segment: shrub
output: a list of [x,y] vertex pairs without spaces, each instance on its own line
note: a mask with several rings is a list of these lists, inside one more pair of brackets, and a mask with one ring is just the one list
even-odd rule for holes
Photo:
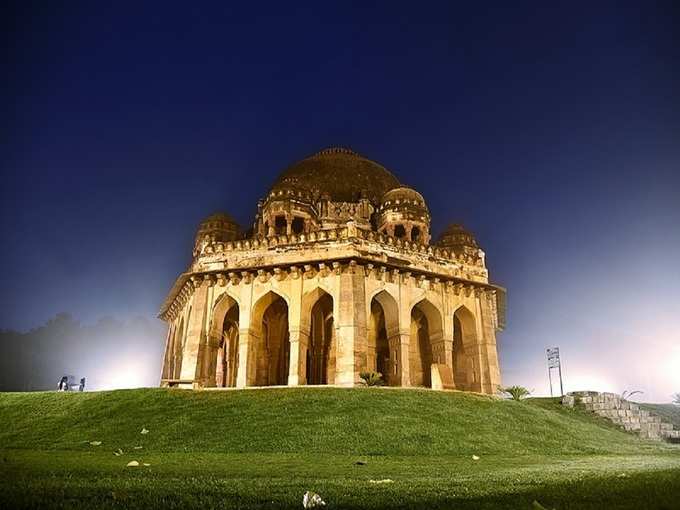
[[362,383],[367,386],[381,386],[385,384],[382,378],[382,374],[378,372],[374,372],[360,372],[360,378],[362,379]]
[[531,393],[527,388],[520,386],[509,386],[511,387],[501,388],[499,386],[499,389],[503,394],[508,395],[512,400],[519,401],[527,396]]

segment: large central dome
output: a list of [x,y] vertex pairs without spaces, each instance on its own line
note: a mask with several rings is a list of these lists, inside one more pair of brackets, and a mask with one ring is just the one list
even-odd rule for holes
[[345,148],[329,148],[290,166],[278,177],[271,191],[292,189],[310,192],[314,194],[319,194],[327,193],[333,201],[344,202],[357,202],[362,194],[374,202],[378,202],[384,193],[401,185],[396,177],[381,165]]

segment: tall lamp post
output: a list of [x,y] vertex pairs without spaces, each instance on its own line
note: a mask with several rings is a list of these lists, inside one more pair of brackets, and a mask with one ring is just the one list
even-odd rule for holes
[[548,367],[548,371],[550,386],[551,398],[553,395],[552,372],[553,368],[558,370],[560,386],[560,393],[561,397],[564,394],[563,387],[560,358],[559,347],[554,347],[546,349]]

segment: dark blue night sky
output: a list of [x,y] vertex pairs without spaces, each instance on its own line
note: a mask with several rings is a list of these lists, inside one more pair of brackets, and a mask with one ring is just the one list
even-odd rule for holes
[[435,236],[450,222],[460,221],[477,234],[494,281],[508,288],[508,329],[498,337],[504,381],[546,392],[545,346],[562,347],[567,389],[644,389],[649,399],[664,400],[680,388],[680,57],[680,10],[676,2],[514,2],[479,8],[469,3],[387,2],[361,8],[350,3],[238,3],[101,2],[21,3],[2,17],[5,25],[2,134],[0,327],[27,331],[63,311],[88,324],[108,315],[124,320],[139,316],[153,320],[167,290],[189,262],[193,232],[203,216],[224,209],[246,226],[252,222],[257,201],[286,166],[327,146],[347,146],[391,169],[399,179],[422,192],[431,210]]

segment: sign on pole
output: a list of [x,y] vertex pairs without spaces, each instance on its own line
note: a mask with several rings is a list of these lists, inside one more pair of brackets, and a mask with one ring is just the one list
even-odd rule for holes
[[561,369],[561,365],[559,349],[558,347],[555,347],[546,349],[550,387],[551,397],[553,396],[552,373],[552,369],[556,369],[558,370],[560,385],[560,395],[563,395],[563,387]]

